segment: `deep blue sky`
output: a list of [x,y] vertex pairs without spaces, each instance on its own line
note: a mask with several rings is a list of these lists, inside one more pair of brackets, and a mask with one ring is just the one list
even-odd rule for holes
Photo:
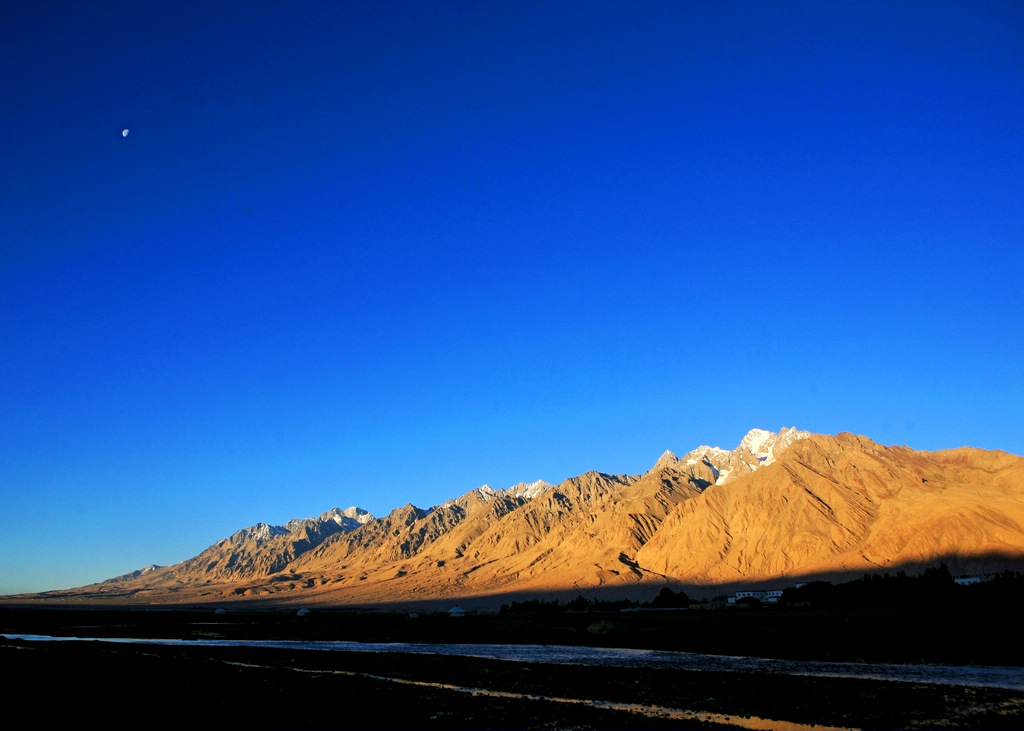
[[426,508],[480,485],[563,479],[588,470],[641,473],[667,448],[682,453],[702,443],[732,448],[751,427],[844,431],[927,450],[967,445],[1024,453],[1024,4],[1017,2],[586,2],[8,2],[0,6],[0,543],[0,593],[81,585],[147,565],[181,561],[239,528],[357,504],[379,515],[409,501]]

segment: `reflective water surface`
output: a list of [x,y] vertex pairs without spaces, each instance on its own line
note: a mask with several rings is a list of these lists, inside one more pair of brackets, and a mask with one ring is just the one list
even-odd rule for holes
[[137,639],[129,638],[78,638],[7,634],[8,638],[38,641],[89,640],[108,642],[195,646],[235,646],[311,650],[449,655],[534,663],[599,666],[608,667],[740,672],[865,679],[1024,690],[1024,668],[1008,666],[965,666],[926,664],[895,664],[782,660],[743,656],[727,656],[669,651],[538,645],[394,643],[339,641],[282,641]]

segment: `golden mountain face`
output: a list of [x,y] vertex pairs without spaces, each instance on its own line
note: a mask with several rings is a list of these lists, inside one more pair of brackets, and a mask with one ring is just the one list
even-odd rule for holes
[[96,585],[47,595],[129,602],[166,603],[259,599],[301,604],[409,604],[444,600],[552,593],[573,596],[591,590],[616,598],[651,599],[665,584],[781,587],[814,578],[836,578],[946,564],[955,576],[1024,567],[1024,458],[1002,452],[965,448],[932,453],[882,445],[852,434],[791,436],[777,440],[768,460],[742,445],[732,452],[693,452],[684,460],[667,453],[643,476],[615,476],[590,472],[554,486],[535,487],[529,492],[480,489],[427,511],[409,505],[352,529],[330,531],[300,522],[283,534],[240,532],[187,561]]

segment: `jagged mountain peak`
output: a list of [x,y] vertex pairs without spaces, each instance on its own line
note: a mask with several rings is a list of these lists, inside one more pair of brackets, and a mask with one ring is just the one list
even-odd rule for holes
[[687,453],[680,459],[684,464],[691,465],[704,460],[705,458],[720,457],[729,454],[729,452],[716,446],[713,447],[705,445],[701,445]]
[[374,519],[374,517],[368,510],[353,506],[343,510],[336,507],[323,513],[319,516],[319,520],[323,521],[332,520],[344,529],[348,530],[352,530]]
[[140,578],[164,568],[164,566],[152,564],[143,568],[129,572],[129,573],[106,580],[104,583],[116,583],[134,580]]
[[352,518],[362,522],[367,522],[373,519],[373,515],[366,510],[356,506],[352,506],[342,511],[343,516]]
[[339,528],[346,532],[354,530],[374,519],[374,516],[364,509],[353,506],[343,510],[336,507],[322,513],[319,516],[301,519],[297,518],[290,520],[282,527],[285,532],[295,533],[301,531],[332,532]]
[[745,448],[753,454],[757,454],[762,451],[766,444],[776,435],[767,430],[758,428],[753,428],[743,438],[738,446],[741,448]]
[[485,484],[473,491],[477,494],[487,500],[501,493],[501,491],[495,489],[488,484]]
[[292,531],[285,526],[273,525],[262,522],[259,522],[252,526],[238,530],[228,538],[221,541],[216,545],[229,544],[239,544],[246,541],[254,541],[258,543],[264,542],[276,536],[283,535]]
[[670,450],[666,450],[659,458],[652,469],[659,469],[668,466],[674,466],[681,460]]
[[752,429],[744,437],[737,449],[745,449],[758,458],[764,464],[769,464],[774,461],[776,456],[790,446],[793,442],[810,437],[810,432],[798,430],[794,427],[782,427],[777,434],[763,429]]
[[485,484],[466,493],[460,497],[448,501],[436,507],[445,507],[456,503],[467,498],[473,498],[489,502],[495,499],[505,498],[520,499],[528,501],[550,489],[554,486],[543,480],[538,480],[530,483],[521,482],[504,489],[497,489]]
[[539,480],[529,483],[521,482],[506,488],[505,492],[511,496],[520,497],[530,500],[553,487],[553,485],[543,480]]
[[756,427],[748,431],[736,448],[730,451],[714,446],[701,445],[680,458],[676,458],[669,450],[655,464],[655,468],[676,463],[690,470],[692,482],[702,489],[711,484],[723,484],[774,462],[778,455],[796,441],[810,436],[809,432],[783,426],[778,433]]
[[197,598],[312,597],[323,603],[393,602],[523,591],[599,587],[624,591],[650,581],[775,581],[782,577],[956,560],[962,568],[1024,566],[1024,457],[969,449],[930,453],[880,445],[867,438],[844,433],[833,436],[783,428],[778,431],[751,429],[732,451],[703,445],[680,457],[668,450],[645,475],[612,475],[590,471],[554,485],[545,482],[521,483],[502,490],[485,485],[425,511],[409,503],[376,520],[361,508],[336,509],[281,527],[260,523],[225,539],[193,559],[166,568],[152,567],[108,581],[97,593],[137,600],[193,601]]

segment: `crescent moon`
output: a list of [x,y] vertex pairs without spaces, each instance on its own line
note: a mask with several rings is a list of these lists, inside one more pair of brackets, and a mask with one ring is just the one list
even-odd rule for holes
[[127,137],[129,133],[129,129],[126,128],[122,130],[122,137]]

